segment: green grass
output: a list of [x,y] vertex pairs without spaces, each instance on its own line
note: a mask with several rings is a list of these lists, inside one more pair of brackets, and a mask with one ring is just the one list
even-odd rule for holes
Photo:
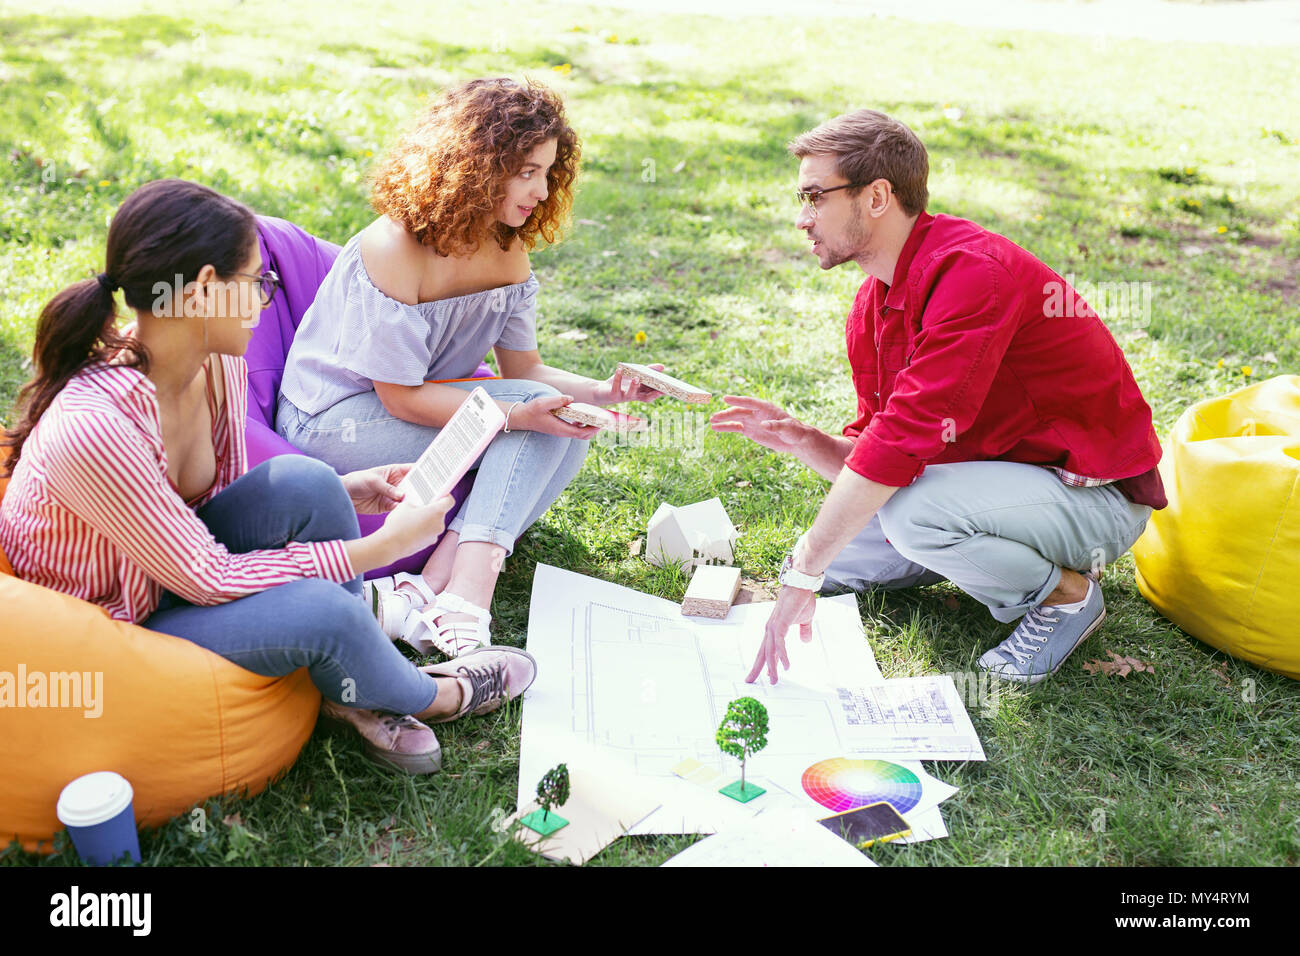
[[[196,179],[340,243],[369,221],[363,174],[428,93],[446,83],[498,72],[543,79],[562,92],[587,154],[569,238],[533,258],[541,282],[542,352],[550,363],[604,378],[618,359],[661,360],[683,377],[714,389],[764,395],[826,429],[839,429],[853,409],[842,320],[862,275],[849,267],[821,274],[795,229],[789,137],[844,109],[870,104],[909,122],[931,149],[931,210],[974,218],[1081,280],[1152,282],[1150,313],[1110,321],[1164,432],[1189,403],[1265,376],[1300,370],[1300,326],[1294,266],[1300,246],[1293,51],[1084,39],[861,19],[746,20],[617,13],[574,7],[451,5],[435,12],[389,3],[348,11],[316,5],[194,2],[178,17],[128,2],[90,15],[0,8],[0,404],[7,409],[22,380],[39,307],[63,285],[101,269],[107,216],[142,181],[172,175]],[[1159,617],[1136,592],[1130,558],[1109,569],[1103,582],[1111,618],[1058,675],[1032,692],[1004,688],[992,713],[972,712],[989,756],[987,763],[929,765],[962,792],[944,805],[950,839],[871,851],[881,864],[1295,864],[1300,858],[1298,685],[1210,651]],[[320,729],[286,777],[257,798],[208,800],[202,814],[144,835],[145,859],[154,864],[536,864],[535,856],[494,832],[493,813],[514,808],[520,726],[517,709],[440,729],[446,769],[434,778],[406,779],[370,767],[353,738]],[[627,549],[661,499],[682,503],[718,494],[744,533],[738,557],[748,577],[770,581],[794,536],[811,521],[827,484],[795,463],[705,430],[700,414],[670,450],[597,446],[580,476],[509,561],[493,606],[497,640],[523,643],[534,563],[554,564],[680,600],[685,578],[630,557]],[[862,598],[863,619],[886,676],[965,669],[1007,631],[967,596],[948,586]],[[621,839],[590,865],[659,864],[694,839]],[[1122,679],[1088,675],[1080,663],[1110,650],[1152,661],[1156,672]],[[43,860],[10,849],[5,863],[71,863],[71,848]]]

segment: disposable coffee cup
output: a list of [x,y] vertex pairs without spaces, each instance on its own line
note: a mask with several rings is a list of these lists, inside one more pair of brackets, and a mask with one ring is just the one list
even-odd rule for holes
[[140,861],[139,845],[133,809],[133,789],[125,778],[113,771],[100,771],[78,777],[65,786],[60,795],[57,806],[57,818],[65,825],[82,860],[90,865],[103,866],[119,861],[125,856],[136,862]]

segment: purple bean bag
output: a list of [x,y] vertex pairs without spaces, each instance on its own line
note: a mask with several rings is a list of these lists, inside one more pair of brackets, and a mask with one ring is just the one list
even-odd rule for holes
[[[249,373],[249,385],[246,436],[249,468],[279,454],[304,454],[274,430],[277,399],[287,353],[301,321],[341,247],[312,235],[285,220],[266,216],[258,216],[259,244],[265,268],[274,271],[281,277],[281,288],[263,312],[245,355]],[[365,578],[382,577],[402,570],[418,574],[436,544],[386,567],[367,572]],[[452,490],[457,505],[446,515],[448,524],[455,515],[472,485],[473,471]],[[357,515],[363,536],[383,525],[386,515]],[[492,377],[493,371],[482,363],[473,377]]]

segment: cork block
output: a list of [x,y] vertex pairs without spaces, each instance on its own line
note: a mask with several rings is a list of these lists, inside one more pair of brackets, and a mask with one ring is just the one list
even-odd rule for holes
[[683,615],[722,619],[726,617],[740,587],[740,569],[735,567],[708,565],[701,565],[696,568],[685,596],[681,610]]
[[712,397],[711,393],[667,374],[640,364],[621,362],[617,366],[624,376],[632,378],[645,385],[673,398],[690,403],[708,403]]
[[647,431],[650,424],[644,419],[584,403],[575,402],[551,410],[552,415],[571,424],[586,425],[622,433]]

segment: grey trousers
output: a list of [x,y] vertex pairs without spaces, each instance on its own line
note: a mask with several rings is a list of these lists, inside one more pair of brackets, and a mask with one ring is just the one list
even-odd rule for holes
[[998,460],[929,466],[917,481],[895,493],[865,529],[833,560],[826,573],[825,589],[861,591],[873,587],[898,588],[949,581],[988,607],[996,620],[1010,623],[1043,601],[1058,585],[1062,567],[1078,571],[1099,570],[1125,553],[1143,532],[1152,508],[1130,502],[1113,485],[1085,488],[1068,487],[1050,469]]

